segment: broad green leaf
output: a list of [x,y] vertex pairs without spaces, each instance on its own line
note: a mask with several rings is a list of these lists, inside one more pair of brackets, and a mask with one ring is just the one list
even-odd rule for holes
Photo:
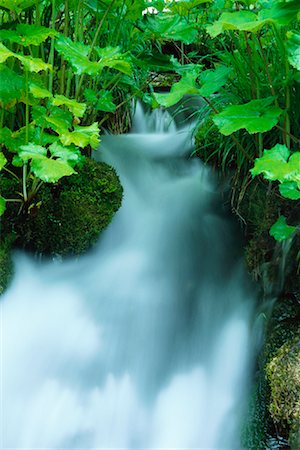
[[132,57],[133,63],[137,66],[147,70],[152,69],[157,72],[168,71],[176,71],[180,66],[178,60],[172,55],[166,55],[155,52],[150,54],[142,54],[138,57]]
[[36,4],[36,0],[0,0],[0,8],[4,8],[10,10],[10,11],[19,13],[23,10],[35,4]]
[[289,180],[294,181],[297,183],[299,190],[300,188],[300,151],[297,151],[291,155],[288,162],[288,166],[290,170]]
[[286,43],[288,54],[288,59],[291,65],[295,68],[300,71],[300,33],[295,31],[288,31],[287,34],[288,39]]
[[98,95],[99,93],[92,89],[87,88],[87,89],[84,90],[84,95],[86,100],[90,103],[94,104],[96,103],[98,99]]
[[48,70],[52,70],[52,66],[49,64],[44,62],[42,59],[38,58],[34,58],[30,56],[24,56],[16,54],[14,56],[18,59],[20,60],[24,67],[24,68],[30,72],[39,72]]
[[33,97],[39,99],[47,98],[51,98],[52,97],[52,93],[47,89],[42,86],[38,85],[34,83],[30,83],[29,90]]
[[201,69],[194,67],[190,72],[184,73],[180,81],[174,84],[171,88],[170,93],[166,94],[156,93],[154,95],[156,101],[161,105],[165,107],[168,107],[173,105],[180,101],[184,95],[189,94],[199,94],[199,89],[196,83],[196,79],[198,78]]
[[98,66],[98,70],[102,70],[105,67],[113,68],[119,71],[128,75],[132,75],[132,68],[130,59],[128,55],[122,53],[119,47],[113,47],[107,46],[109,47],[102,48],[96,47],[95,49],[99,57]]
[[299,0],[285,1],[279,1],[274,3],[270,9],[264,8],[257,14],[251,11],[243,10],[232,12],[224,12],[217,21],[212,24],[207,26],[208,33],[214,38],[226,30],[232,30],[247,31],[256,33],[266,24],[273,23],[279,26],[283,26],[288,25],[291,21],[296,20],[298,14],[300,10],[299,4]]
[[0,129],[0,144],[2,144],[6,146],[7,148],[7,142],[12,139],[12,132],[9,128],[5,127],[1,128]]
[[264,8],[258,13],[258,18],[263,21],[267,21],[275,24],[279,26],[286,26],[291,22],[297,19],[297,17],[300,11],[300,7],[299,0],[283,0],[281,1],[277,1],[272,4],[271,8]]
[[0,44],[0,63],[4,63],[9,57],[14,56],[16,55],[8,49],[1,43]]
[[197,35],[197,30],[194,24],[189,24],[182,18],[178,15],[170,16],[164,14],[160,15],[149,15],[145,16],[143,22],[140,24],[151,38],[160,38],[164,40],[177,40],[181,41],[186,44],[190,44],[196,41]]
[[[259,158],[256,159],[257,164],[262,162],[267,165],[270,161],[276,161],[287,162],[288,159],[290,155],[290,150],[285,146],[287,145],[280,144],[276,144],[272,149],[268,150],[264,150],[263,156]],[[257,175],[256,173],[253,175]]]
[[17,155],[15,155],[12,160],[12,165],[15,167],[23,167],[24,165],[24,161]]
[[116,111],[116,106],[113,102],[113,97],[111,91],[101,90],[96,94],[92,89],[86,89],[84,93],[87,100],[88,101],[93,104],[95,109],[99,111],[112,112]]
[[27,161],[31,159],[35,159],[47,155],[47,150],[45,147],[31,143],[27,144],[29,145],[23,145],[21,146],[19,151],[18,152],[19,157],[24,161]]
[[6,209],[6,201],[0,194],[0,216],[3,215]]
[[234,30],[256,32],[264,25],[266,21],[262,20],[258,20],[258,16],[254,12],[242,10],[241,11],[231,12],[226,12],[222,13],[219,19],[211,25],[207,25],[207,31],[211,37],[215,38],[224,31],[229,30]]
[[58,34],[50,28],[48,28],[41,26],[25,24],[18,24],[15,30],[0,30],[0,39],[5,40],[25,46],[35,45],[39,45],[46,40],[50,36],[54,36]]
[[202,96],[207,97],[219,91],[219,90],[227,81],[232,71],[231,69],[225,66],[220,66],[213,70],[207,70],[201,73],[199,79],[200,77],[200,83],[202,86],[199,91]]
[[198,6],[203,4],[203,3],[207,4],[212,2],[212,0],[179,0],[181,1],[176,1],[168,4],[167,7],[174,13],[176,13],[182,16],[186,16],[186,15],[190,14],[191,11]]
[[298,189],[298,186],[300,187],[300,182],[297,186],[297,182],[293,181],[289,182],[284,182],[279,185],[279,190],[282,196],[292,200],[300,200],[300,189]]
[[24,140],[18,142],[18,140],[14,132],[14,135],[11,130],[6,127],[3,128],[0,128],[0,144],[4,145],[9,151],[16,151],[16,150],[15,146],[16,144],[18,149],[18,144],[21,145],[24,143]]
[[72,42],[71,39],[67,38],[61,35],[56,42],[55,46],[58,53],[63,54],[65,59],[71,64],[76,74],[83,74],[96,75],[101,69],[97,62],[91,62],[88,57],[90,47],[81,43],[77,42]]
[[269,97],[269,98],[257,100],[253,100],[243,105],[235,105],[226,107],[223,111],[215,116],[213,120],[221,133],[227,136],[240,129],[244,128],[250,133],[266,132],[272,129],[277,123],[282,110],[279,108],[271,105],[274,101],[273,97]]
[[7,162],[7,159],[6,158],[2,152],[0,152],[0,169],[1,171]]
[[35,176],[39,178],[43,181],[49,183],[56,183],[60,179],[65,176],[69,176],[76,173],[74,169],[66,161],[59,159],[52,159],[45,157],[41,157],[33,160],[30,165],[31,169]]
[[[10,134],[9,134],[6,130],[4,140],[5,138],[5,145],[8,149],[9,151],[14,152],[18,152],[20,148],[26,141],[26,127],[23,127]],[[34,128],[33,124],[29,124],[29,141],[33,141],[33,138]]]
[[20,60],[23,65],[25,69],[31,72],[38,72],[46,70],[51,70],[52,66],[49,64],[45,63],[42,59],[38,58],[34,58],[30,56],[26,56],[16,53],[14,53],[9,50],[1,43],[0,44],[0,63],[4,63],[8,58],[12,56]]
[[289,159],[290,152],[285,145],[278,144],[270,150],[264,150],[263,156],[255,160],[254,168],[250,170],[253,176],[263,174],[266,179],[274,181],[277,180],[282,183],[288,181],[300,183],[300,159],[299,161],[300,152],[296,152]]
[[66,132],[60,135],[59,137],[63,145],[68,146],[74,144],[80,148],[84,148],[90,145],[94,150],[98,146],[100,141],[99,136],[100,131],[97,122],[95,122],[89,126],[74,126],[74,132]]
[[298,173],[300,177],[300,151],[296,151],[298,152],[294,152],[290,157],[289,161],[289,165],[291,169],[292,170]]
[[47,123],[47,115],[48,115],[46,107],[38,105],[32,107],[31,112],[32,119],[36,125],[42,128],[46,127]]
[[[48,145],[59,141],[58,136],[54,135],[53,133],[49,134],[47,130],[44,129],[39,127],[35,127],[34,129],[33,127],[33,131],[31,134],[31,140],[34,142],[38,142],[40,146],[41,145],[45,147],[49,146]],[[50,128],[49,125],[48,128]]]
[[50,128],[51,128],[58,133],[61,134],[68,131],[71,127],[72,126],[73,118],[72,114],[68,111],[65,111],[60,108],[56,106],[53,106],[50,111],[50,114],[48,114],[44,117],[47,122],[48,123]]
[[284,216],[280,216],[278,220],[274,223],[270,230],[270,235],[276,239],[278,241],[282,241],[291,237],[296,230],[297,228],[293,226],[289,226],[286,221],[286,219]]
[[71,165],[73,166],[79,162],[83,157],[80,152],[75,146],[75,148],[65,147],[56,142],[49,146],[49,150],[52,156],[60,159],[67,162]]
[[84,115],[86,108],[86,104],[77,102],[75,99],[70,99],[62,95],[55,95],[55,96],[52,100],[52,104],[56,106],[58,106],[65,105],[69,110],[73,114],[78,117],[82,117]]
[[115,112],[116,110],[116,106],[113,101],[113,97],[111,92],[103,90],[102,89],[99,93],[99,98],[95,106],[96,110],[100,111],[109,112]]
[[4,65],[0,65],[0,105],[4,106],[9,105],[14,101],[19,100],[25,91],[25,78],[19,75],[8,67]]

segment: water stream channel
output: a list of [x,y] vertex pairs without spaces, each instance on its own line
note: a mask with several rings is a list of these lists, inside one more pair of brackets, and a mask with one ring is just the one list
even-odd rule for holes
[[39,262],[21,253],[15,255],[16,272],[13,284],[1,300],[1,449],[39,450],[78,449],[152,449],[222,449],[239,450],[241,421],[249,384],[253,353],[251,331],[254,296],[243,267],[236,229],[224,212],[213,175],[199,160],[186,158],[192,151],[191,133],[186,129],[177,129],[166,113],[159,112],[147,117],[140,108],[136,115],[132,134],[116,136],[104,136],[97,156],[117,168],[124,188],[123,205],[106,231],[102,235],[96,248],[77,260]]

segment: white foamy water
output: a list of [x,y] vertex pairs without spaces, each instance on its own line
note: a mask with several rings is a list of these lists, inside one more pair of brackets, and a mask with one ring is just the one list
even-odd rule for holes
[[240,261],[236,254],[236,231],[223,214],[211,174],[199,161],[184,160],[183,155],[192,151],[189,133],[184,130],[178,131],[165,113],[156,112],[156,118],[146,116],[139,110],[136,118],[135,133],[125,136],[105,136],[98,157],[117,167],[124,187],[123,205],[93,251],[78,260],[41,264],[22,254],[15,254],[16,275],[12,285],[1,300],[1,449],[137,449],[240,449],[240,425],[247,389],[249,365],[251,359],[250,324],[253,299]]

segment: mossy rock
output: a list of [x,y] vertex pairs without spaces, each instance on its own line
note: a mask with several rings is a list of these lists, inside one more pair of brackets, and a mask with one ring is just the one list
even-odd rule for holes
[[[299,326],[299,322],[300,306],[295,295],[291,294],[280,297],[274,305],[272,309],[272,314],[266,325],[265,334],[265,342],[258,359],[257,364],[257,370],[255,376],[255,383],[253,387],[246,418],[245,419],[242,438],[244,447],[249,450],[264,450],[268,448],[273,448],[269,443],[269,439],[274,440],[274,449],[275,448],[287,448],[275,446],[275,442],[286,442],[288,437],[288,428],[274,423],[269,410],[269,406],[272,402],[271,387],[266,372],[266,368],[276,355],[279,350],[286,342],[294,339],[298,332]],[[300,447],[294,447],[298,450]]]
[[0,295],[3,294],[3,293],[8,286],[11,280],[13,273],[13,264],[11,256],[11,244],[10,239],[0,240]]
[[[4,218],[3,227],[6,234],[13,232],[16,237],[15,246],[45,255],[78,255],[86,251],[97,242],[100,232],[111,222],[112,218],[121,205],[123,191],[118,176],[113,168],[104,163],[86,159],[84,163],[80,168],[76,168],[78,174],[63,178],[56,184],[43,184],[41,188],[28,208],[18,215],[18,204],[9,203]],[[18,190],[15,180],[0,180],[0,189],[4,197]]]
[[[297,442],[300,432],[300,330],[294,338],[288,341],[280,347],[266,367],[266,371],[271,389],[271,395],[270,412],[274,422],[281,428],[287,429],[291,435],[291,441]],[[300,448],[294,446],[294,448]]]

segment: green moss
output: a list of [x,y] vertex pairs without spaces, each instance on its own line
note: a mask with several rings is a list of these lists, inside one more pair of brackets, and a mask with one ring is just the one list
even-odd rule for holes
[[270,412],[274,422],[282,431],[287,433],[291,432],[293,436],[293,440],[297,440],[297,436],[300,431],[300,332],[295,336],[283,344],[277,351],[266,367],[267,376],[270,384],[271,392]]
[[225,139],[223,135],[220,134],[210,115],[204,119],[202,124],[199,127],[197,132],[195,136],[195,144],[196,152],[197,156],[201,158],[205,163],[208,163],[218,168],[222,166],[222,158],[220,150],[223,147]]
[[[10,203],[4,217],[4,228],[6,234],[13,232],[16,234],[15,246],[48,255],[78,255],[90,248],[97,241],[99,234],[110,222],[113,216],[120,206],[122,199],[122,188],[118,177],[114,169],[106,164],[87,159],[81,167],[76,169],[79,174],[64,178],[57,184],[44,184],[41,188],[28,209],[18,215],[19,204]],[[4,196],[11,192],[11,183],[17,183],[17,181],[7,181],[0,180],[0,186]],[[15,184],[14,189],[19,188]]]
[[8,286],[11,280],[13,273],[13,264],[11,256],[11,243],[9,239],[4,240],[0,241],[0,295],[3,294],[3,293]]
[[[287,439],[289,430],[286,426],[275,424],[269,410],[269,406],[272,402],[271,387],[266,373],[266,369],[279,350],[286,342],[294,339],[298,332],[299,326],[299,322],[300,306],[295,297],[292,295],[280,298],[273,307],[271,316],[266,327],[265,334],[265,342],[258,359],[258,363],[256,375],[248,410],[244,425],[242,438],[244,447],[249,450],[264,450],[268,447],[268,436],[274,436],[280,433],[281,437]],[[294,448],[299,450],[300,446]]]

